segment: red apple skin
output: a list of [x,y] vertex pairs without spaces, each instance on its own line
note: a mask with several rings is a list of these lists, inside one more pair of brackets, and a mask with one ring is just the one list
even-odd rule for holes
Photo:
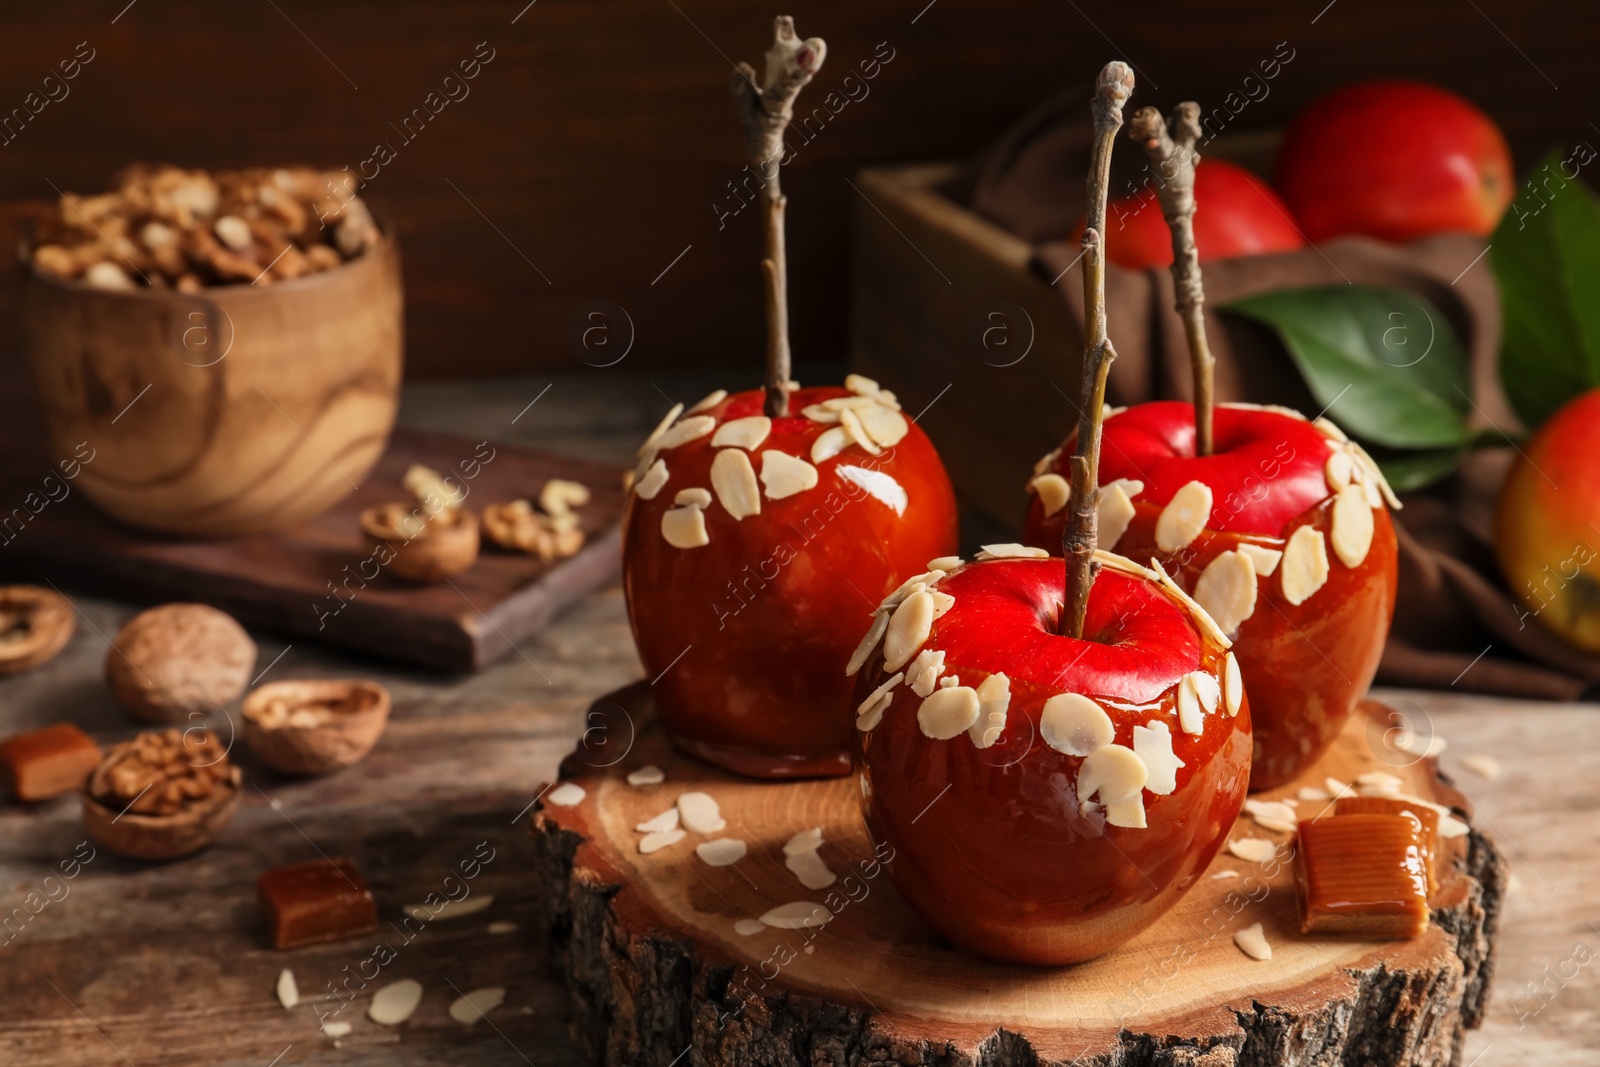
[[[875,458],[855,444],[820,465],[817,487],[780,500],[761,499],[761,513],[736,521],[716,500],[704,511],[709,545],[676,549],[661,534],[661,518],[682,488],[711,486],[709,470],[715,452],[708,436],[661,453],[671,477],[652,501],[632,493],[624,522],[623,582],[634,638],[665,727],[679,748],[737,773],[758,777],[838,776],[850,773],[852,683],[843,673],[860,636],[856,624],[907,577],[923,572],[929,559],[957,551],[957,520],[953,489],[930,440],[913,423],[904,439]],[[791,416],[774,420],[770,434],[750,455],[759,475],[761,453],[773,448],[809,460],[812,442],[828,427],[798,414],[805,406],[850,394],[840,387],[802,388],[790,397]],[[907,492],[903,516],[838,473],[840,466],[873,467],[892,476]],[[762,392],[735,393],[701,414],[723,421],[762,414]]]
[[1515,186],[1511,155],[1504,136],[1492,120],[1470,102],[1435,86],[1405,81],[1375,81],[1347,87],[1320,99],[1299,114],[1287,132],[1277,160],[1277,185],[1309,240],[1316,243],[1347,234],[1362,234],[1395,244],[1442,232],[1491,233],[1514,196]]
[[1576,649],[1600,653],[1600,564],[1596,564],[1600,524],[1600,390],[1593,390],[1567,403],[1545,422],[1523,448],[1504,485],[1497,510],[1496,549],[1507,584],[1539,624]]
[[[873,839],[891,844],[897,859],[889,868],[897,890],[954,946],[971,954],[1011,962],[1052,966],[1092,959],[1122,944],[1164,914],[1197,881],[1225,840],[1242,806],[1249,778],[1251,719],[1247,700],[1231,718],[1222,705],[1206,716],[1203,734],[1182,732],[1175,711],[1177,682],[1193,669],[1221,674],[1225,651],[1155,582],[1104,569],[1090,591],[1084,641],[1061,636],[1052,629],[1062,598],[1064,563],[1054,559],[977,562],[952,573],[936,587],[956,598],[922,647],[946,650],[946,671],[974,688],[993,672],[1008,674],[1012,696],[1004,732],[991,748],[978,749],[965,734],[942,742],[923,735],[916,716],[923,700],[902,682],[876,728],[859,734],[859,764],[865,817]],[[1062,692],[1082,693],[1101,702],[1115,724],[1114,744],[1131,747],[1133,727],[1160,719],[1170,726],[1174,753],[1184,762],[1171,795],[1143,794],[1147,825],[1143,830],[1113,826],[1080,810],[1075,786],[1082,761],[1045,745],[1038,724],[1045,700]],[[888,677],[877,654],[864,672],[856,696],[863,698]]]
[[[1194,228],[1200,262],[1294,250],[1306,245],[1287,206],[1270,186],[1246,170],[1221,160],[1207,159],[1196,170]],[[1141,270],[1151,267],[1170,267],[1173,262],[1171,236],[1153,189],[1148,189],[1110,202],[1107,213],[1107,257],[1113,262],[1128,269]],[[1075,245],[1081,237],[1085,223],[1080,217],[1068,239]]]
[[[1311,524],[1329,538],[1333,497],[1324,473],[1331,442],[1304,418],[1277,411],[1220,404],[1214,411],[1215,450],[1210,457],[1195,458],[1192,404],[1172,401],[1143,404],[1111,415],[1104,423],[1101,470],[1102,485],[1120,478],[1143,480],[1147,488],[1134,499],[1135,515],[1113,550],[1143,563],[1155,558],[1188,591],[1215,557],[1247,542],[1280,551],[1298,527]],[[1346,567],[1330,549],[1328,582],[1298,606],[1283,598],[1278,574],[1259,577],[1257,607],[1232,638],[1254,713],[1253,790],[1272,789],[1292,781],[1325,751],[1369,688],[1378,666],[1394,610],[1398,572],[1397,543],[1387,509],[1376,509],[1372,544],[1359,567]],[[1206,528],[1187,548],[1171,553],[1159,550],[1154,534],[1158,518],[1174,493],[1193,479],[1212,488],[1214,507]],[[1065,511],[1046,517],[1037,495],[1031,502],[1023,542],[1059,554]],[[1059,453],[1049,469],[1064,476],[1071,441]]]

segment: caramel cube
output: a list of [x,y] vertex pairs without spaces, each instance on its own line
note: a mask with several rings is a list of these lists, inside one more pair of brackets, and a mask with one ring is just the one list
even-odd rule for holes
[[1437,866],[1439,813],[1434,809],[1417,803],[1396,798],[1372,796],[1345,796],[1336,801],[1334,815],[1371,814],[1410,815],[1420,822],[1424,857],[1430,895],[1438,889]]
[[100,762],[101,754],[97,745],[78,727],[69,723],[62,723],[15,735],[0,743],[0,768],[10,792],[19,800],[29,802],[42,800],[77,789]]
[[1422,829],[1419,819],[1409,814],[1346,814],[1300,822],[1295,862],[1303,932],[1345,934],[1375,940],[1411,939],[1421,935],[1429,924],[1428,885]]
[[280,950],[344,939],[377,930],[375,899],[352,860],[342,857],[330,860],[322,859],[271,869],[258,877],[258,900],[270,930],[273,947]]

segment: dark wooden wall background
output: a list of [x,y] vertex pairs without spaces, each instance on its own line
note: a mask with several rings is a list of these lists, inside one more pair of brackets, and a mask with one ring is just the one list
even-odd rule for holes
[[[601,298],[626,308],[638,334],[628,367],[758,358],[760,331],[756,213],[748,210],[720,230],[713,207],[742,163],[728,83],[730,57],[759,63],[775,7],[738,0],[537,0],[512,24],[527,0],[226,0],[53,1],[10,5],[0,19],[0,112],[8,112],[83,40],[97,51],[64,100],[48,105],[16,139],[0,147],[0,196],[11,205],[64,189],[94,191],[122,163],[148,158],[215,167],[293,161],[355,166],[386,140],[399,152],[367,189],[371,201],[399,223],[406,259],[411,371],[418,375],[482,374],[578,365],[566,338],[575,308]],[[1522,166],[1553,142],[1599,141],[1600,20],[1591,4],[1488,0],[1218,0],[1133,3],[1051,0],[800,0],[784,4],[804,34],[826,36],[831,53],[809,100],[814,102],[885,41],[895,57],[801,154],[788,176],[794,337],[799,358],[838,358],[844,347],[848,228],[857,195],[846,179],[864,164],[968,156],[1043,96],[1087,81],[1103,60],[1124,55],[1141,71],[1141,99],[1165,105],[1187,96],[1215,102],[1286,40],[1297,54],[1264,101],[1245,109],[1239,129],[1279,126],[1297,106],[1336,84],[1381,74],[1435,80],[1476,100],[1504,125]],[[409,145],[392,128],[484,40],[496,53],[462,102],[449,104]]]

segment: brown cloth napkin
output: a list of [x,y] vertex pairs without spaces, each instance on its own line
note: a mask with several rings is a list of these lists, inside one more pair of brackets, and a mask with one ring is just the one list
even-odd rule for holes
[[[1520,611],[1498,574],[1488,536],[1494,500],[1513,453],[1478,453],[1455,476],[1423,492],[1407,494],[1396,522],[1400,543],[1400,588],[1394,624],[1377,679],[1384,684],[1572,701],[1600,682],[1600,659],[1571,650]],[[1497,290],[1479,238],[1449,233],[1398,246],[1355,236],[1296,251],[1206,263],[1201,270],[1208,303],[1213,309],[1248,295],[1275,289],[1354,283],[1392,287],[1425,298],[1436,307],[1469,353],[1475,425],[1516,433],[1520,428],[1499,384],[1497,360],[1501,320]],[[1071,313],[1081,321],[1079,248],[1064,239],[1083,212],[1089,137],[1086,91],[1070,91],[1040,105],[971,165],[949,190],[975,211],[1034,244],[1033,267],[1041,278],[1060,285]],[[1132,271],[1107,265],[1107,318],[1120,343],[1107,390],[1116,404],[1192,395],[1188,354],[1169,270]],[[1213,313],[1207,320],[1219,399],[1284,404],[1306,411],[1319,408],[1272,332],[1234,316]],[[1206,153],[1268,174],[1275,136],[1227,133],[1202,149]],[[1131,194],[1145,180],[1143,154],[1126,143],[1113,156],[1111,197]]]

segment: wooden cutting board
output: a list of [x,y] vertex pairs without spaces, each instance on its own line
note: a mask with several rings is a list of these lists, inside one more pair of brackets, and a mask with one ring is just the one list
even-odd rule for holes
[[[36,443],[7,449],[0,470],[0,582],[25,582],[143,602],[198,601],[226,610],[246,626],[367,652],[404,663],[447,671],[473,671],[512,653],[564,607],[616,578],[620,567],[621,469],[462,437],[396,429],[384,456],[358,489],[320,517],[283,533],[226,540],[192,541],[135,530],[98,513],[80,491],[62,495],[59,480],[51,484],[57,499],[32,512],[51,466]],[[419,462],[446,474],[475,459],[480,473],[467,483],[469,508],[521,498],[534,499],[546,481],[557,476],[588,485],[593,500],[579,512],[588,541],[578,555],[551,565],[486,544],[473,567],[445,583],[422,587],[403,584],[374,565],[357,523],[362,508],[409,497],[400,484],[405,470]]]

